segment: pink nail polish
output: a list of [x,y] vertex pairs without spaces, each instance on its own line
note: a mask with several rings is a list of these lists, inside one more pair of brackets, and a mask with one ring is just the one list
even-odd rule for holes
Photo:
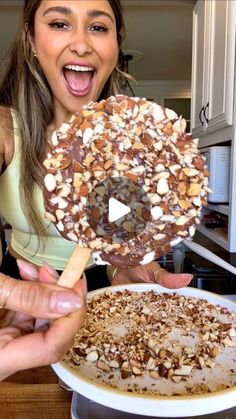
[[37,268],[28,262],[21,260],[17,260],[17,264],[21,273],[25,274],[28,278],[37,279],[38,277],[38,272]]
[[66,314],[77,310],[83,306],[83,302],[81,298],[79,296],[72,292],[64,291],[53,291],[51,294],[50,302],[49,303],[49,307],[51,311],[57,313]]

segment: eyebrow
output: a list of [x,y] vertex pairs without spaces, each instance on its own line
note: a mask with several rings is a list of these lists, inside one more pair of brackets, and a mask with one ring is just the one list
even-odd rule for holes
[[[60,13],[66,15],[70,15],[72,14],[72,10],[70,8],[66,7],[54,6],[56,7],[51,7],[46,10],[43,14],[43,16],[45,16],[51,13],[55,12]],[[110,14],[102,10],[92,9],[88,11],[88,16],[91,17],[96,17],[103,16],[108,17],[114,24],[114,20]]]

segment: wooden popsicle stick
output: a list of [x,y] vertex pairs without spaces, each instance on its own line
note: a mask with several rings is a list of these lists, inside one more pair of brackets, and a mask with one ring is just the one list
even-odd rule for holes
[[77,281],[81,278],[86,266],[91,254],[91,249],[87,248],[84,248],[77,246],[71,256],[67,263],[67,264],[58,281],[57,284],[68,288],[73,288],[73,287]]

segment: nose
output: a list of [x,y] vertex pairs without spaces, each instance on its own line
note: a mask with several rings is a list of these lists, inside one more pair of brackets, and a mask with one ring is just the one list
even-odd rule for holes
[[92,47],[89,39],[89,35],[85,32],[81,30],[75,33],[71,39],[69,47],[70,51],[76,54],[81,57],[82,57],[91,53],[92,51]]

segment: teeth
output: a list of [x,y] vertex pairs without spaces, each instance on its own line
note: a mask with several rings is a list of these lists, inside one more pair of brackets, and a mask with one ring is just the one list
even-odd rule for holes
[[69,70],[80,71],[84,72],[88,71],[92,71],[95,70],[91,67],[88,67],[76,65],[68,65],[64,67]]

